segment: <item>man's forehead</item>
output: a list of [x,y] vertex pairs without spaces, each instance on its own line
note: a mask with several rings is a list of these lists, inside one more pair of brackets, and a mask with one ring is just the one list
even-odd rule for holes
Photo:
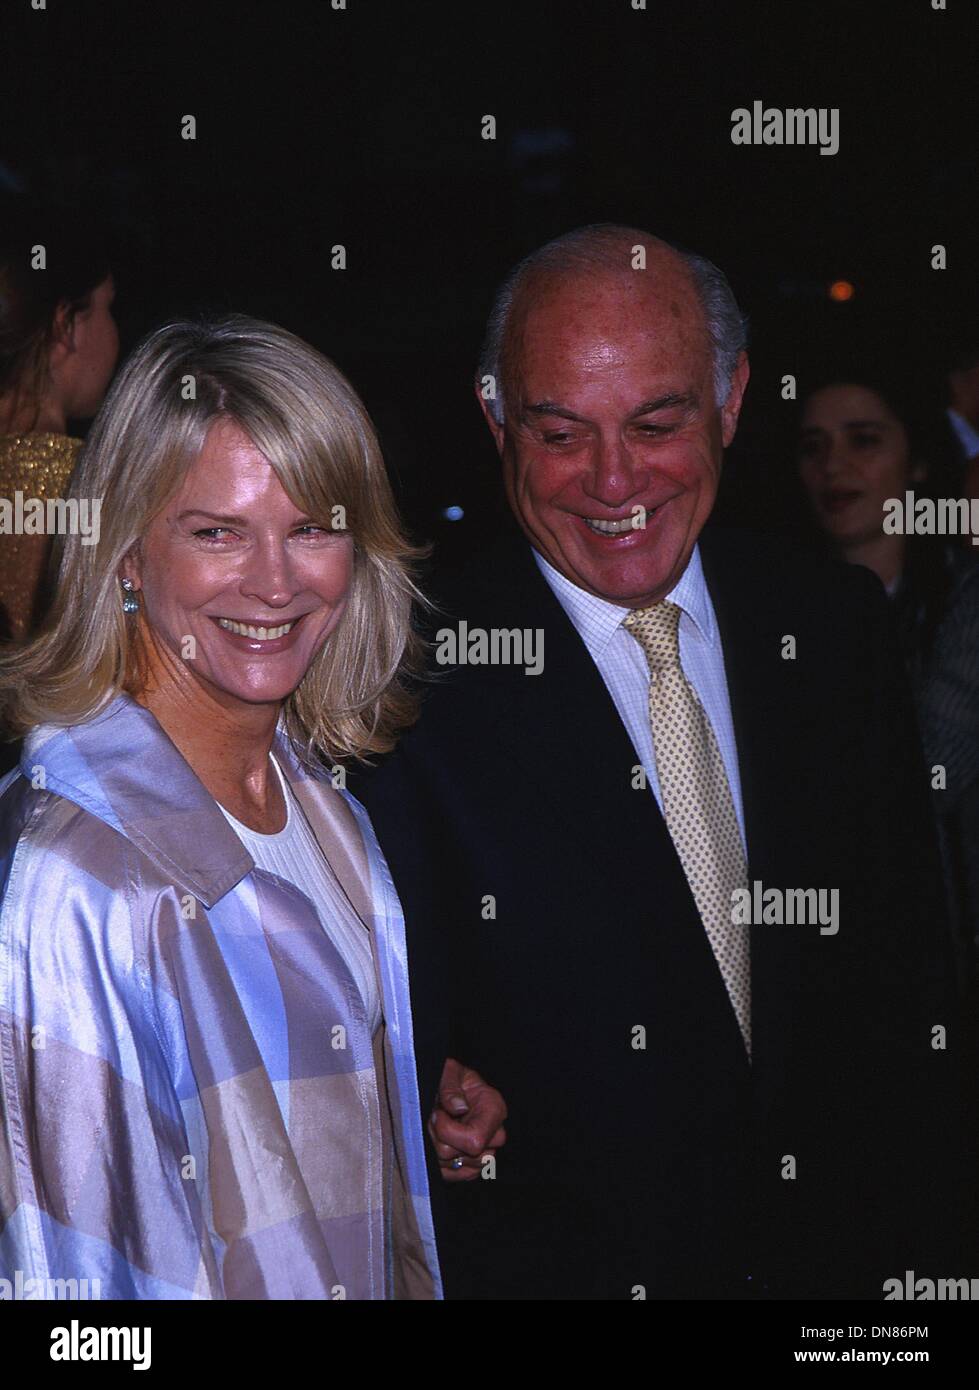
[[611,275],[602,272],[540,276],[523,288],[514,303],[508,333],[508,356],[522,359],[524,366],[571,352],[585,356],[598,366],[643,354],[658,355],[661,351],[690,352],[709,350],[709,338],[703,309],[690,275],[673,267],[659,274],[639,272]]
[[564,313],[575,304],[590,303],[593,307],[604,301],[641,305],[648,310],[671,311],[670,307],[699,308],[699,301],[692,273],[685,261],[673,251],[657,248],[641,268],[632,266],[624,254],[622,266],[596,264],[551,268],[545,267],[531,272],[521,284],[514,298],[513,312],[553,309]]
[[592,386],[602,389],[619,381],[625,386],[630,381],[641,391],[640,380],[649,383],[650,391],[667,384],[673,389],[691,389],[711,368],[710,344],[705,331],[696,322],[671,320],[645,321],[635,323],[587,321],[569,326],[566,331],[540,332],[530,331],[514,342],[514,351],[507,364],[507,375],[523,394],[558,389],[563,385],[585,390]]

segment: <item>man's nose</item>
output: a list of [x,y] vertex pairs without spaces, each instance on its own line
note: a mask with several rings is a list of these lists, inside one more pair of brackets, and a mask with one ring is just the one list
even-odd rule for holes
[[608,507],[616,507],[633,497],[641,490],[645,479],[645,469],[633,459],[625,442],[618,436],[601,438],[595,442],[590,459],[590,467],[583,484],[585,493]]

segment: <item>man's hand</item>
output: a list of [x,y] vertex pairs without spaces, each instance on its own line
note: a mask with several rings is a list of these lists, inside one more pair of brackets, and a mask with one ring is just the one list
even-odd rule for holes
[[502,1095],[484,1081],[476,1072],[449,1057],[445,1062],[435,1109],[429,1118],[428,1131],[436,1151],[444,1182],[470,1182],[480,1175],[483,1157],[494,1154],[507,1141],[503,1123],[508,1113]]

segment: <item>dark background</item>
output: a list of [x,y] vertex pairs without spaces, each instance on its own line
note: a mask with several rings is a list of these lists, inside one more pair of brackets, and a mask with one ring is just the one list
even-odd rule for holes
[[[217,306],[270,317],[314,342],[350,375],[377,421],[399,494],[416,533],[468,548],[492,525],[498,500],[495,457],[471,395],[472,371],[493,287],[512,262],[553,235],[594,219],[633,223],[708,256],[724,268],[751,320],[753,379],[738,439],[730,455],[721,509],[731,519],[784,527],[798,524],[791,455],[796,406],[780,400],[781,375],[797,374],[800,389],[855,348],[899,368],[913,391],[938,403],[949,346],[976,329],[976,20],[965,0],[936,13],[928,0],[760,4],[652,0],[639,12],[626,0],[445,4],[352,0],[339,12],[326,0],[142,4],[118,0],[49,0],[43,12],[26,0],[3,0],[0,184],[91,203],[111,224],[124,352],[152,324],[175,313]],[[828,158],[813,147],[735,147],[730,140],[732,110],[758,99],[772,107],[840,107],[840,153]],[[831,302],[826,287],[840,277],[856,286],[849,304]],[[346,246],[348,270],[330,270],[329,247]],[[949,269],[931,270],[931,247],[947,245]],[[197,117],[197,141],[179,135],[185,113]],[[481,117],[496,116],[497,140],[481,139]],[[443,507],[463,506],[462,522],[442,520]]]

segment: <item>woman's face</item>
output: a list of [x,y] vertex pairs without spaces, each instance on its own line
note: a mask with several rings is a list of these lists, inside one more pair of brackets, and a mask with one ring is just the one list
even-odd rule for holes
[[858,385],[839,384],[816,391],[805,401],[798,454],[801,479],[820,526],[841,546],[854,545],[881,535],[884,503],[889,498],[902,497],[912,477],[909,444],[905,428],[876,392]]
[[67,418],[83,420],[91,418],[98,410],[106,393],[118,359],[119,345],[118,330],[110,309],[116,292],[111,275],[93,290],[88,306],[74,314],[71,332],[74,351],[64,359],[65,383],[65,411]]
[[158,645],[162,643],[196,680],[223,698],[221,703],[278,704],[295,690],[344,611],[352,576],[353,542],[347,533],[329,529],[329,519],[307,517],[289,498],[270,464],[236,423],[220,419],[209,431],[202,451],[177,493],[153,521],[124,571],[139,588],[142,613]]

